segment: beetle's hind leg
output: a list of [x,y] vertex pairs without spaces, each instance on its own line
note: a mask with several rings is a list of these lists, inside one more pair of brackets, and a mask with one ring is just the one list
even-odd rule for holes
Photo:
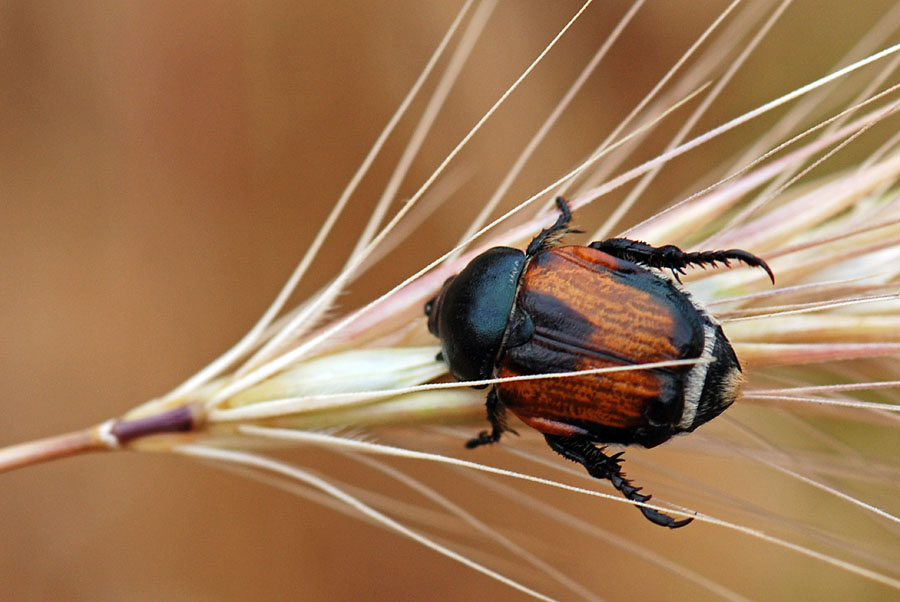
[[692,265],[701,266],[719,263],[729,266],[729,260],[740,261],[749,266],[764,269],[774,285],[774,274],[764,260],[746,251],[740,249],[686,252],[673,245],[655,247],[646,243],[623,238],[614,238],[590,243],[590,247],[618,258],[655,268],[672,270],[677,280],[679,275],[684,273],[684,268]]
[[[579,436],[562,436],[545,434],[545,438],[552,449],[568,459],[582,464],[592,477],[608,480],[629,500],[642,503],[650,500],[652,496],[639,493],[640,489],[631,485],[630,481],[621,473],[622,452],[609,456],[589,440]],[[681,527],[691,522],[692,518],[679,520],[648,507],[637,506],[646,518],[655,524],[673,529]]]
[[556,204],[560,211],[560,215],[556,222],[551,226],[541,231],[531,242],[526,250],[526,256],[530,257],[543,250],[553,247],[559,238],[565,234],[571,232],[580,232],[576,230],[571,230],[567,227],[571,220],[571,213],[567,203],[562,196],[556,198]]
[[517,434],[514,430],[508,428],[505,408],[501,402],[495,388],[492,388],[487,397],[486,402],[487,417],[492,426],[492,431],[483,431],[476,437],[468,441],[465,446],[469,449],[472,449],[484,445],[496,443],[504,432],[510,432]]

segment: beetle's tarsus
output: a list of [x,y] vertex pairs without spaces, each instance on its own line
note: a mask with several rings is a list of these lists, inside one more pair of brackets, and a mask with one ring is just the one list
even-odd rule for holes
[[471,449],[484,445],[496,443],[501,437],[504,432],[511,432],[517,435],[519,434],[507,427],[506,414],[505,408],[500,401],[495,388],[492,388],[487,397],[486,402],[487,417],[492,426],[491,432],[483,431],[476,437],[470,440],[466,444],[466,448]]
[[500,439],[502,433],[495,430],[490,431],[492,432],[484,431],[480,432],[478,436],[467,441],[465,445],[467,449],[473,449],[483,445],[487,445],[495,443]]
[[[592,477],[607,480],[629,500],[640,503],[650,500],[652,496],[639,493],[642,488],[634,487],[621,471],[622,456],[623,452],[608,456],[590,440],[580,436],[563,436],[544,434],[545,438],[552,449],[568,459],[582,464]],[[691,522],[692,518],[677,520],[670,516],[648,507],[637,506],[646,518],[655,524],[673,529],[684,526]]]
[[678,274],[684,274],[683,268],[693,265],[704,268],[708,265],[713,266],[717,263],[730,267],[730,260],[740,261],[749,266],[763,269],[774,285],[774,274],[766,262],[757,256],[740,249],[686,252],[673,245],[665,245],[657,248],[644,242],[621,238],[614,238],[605,240],[592,242],[589,246],[615,257],[654,268],[671,270],[676,279],[680,282]]

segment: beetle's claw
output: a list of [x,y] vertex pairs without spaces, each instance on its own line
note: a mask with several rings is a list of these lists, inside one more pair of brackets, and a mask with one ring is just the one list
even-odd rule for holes
[[483,445],[489,445],[495,443],[500,439],[503,432],[515,432],[513,431],[507,431],[501,428],[496,427],[491,431],[481,431],[478,436],[467,441],[465,445],[467,449],[473,449]]
[[692,517],[680,520],[677,520],[666,514],[657,511],[651,508],[644,507],[640,507],[640,509],[646,518],[655,524],[673,529],[682,527],[693,521]]
[[[638,507],[646,518],[655,524],[673,529],[682,527],[693,521],[692,517],[684,519],[678,520],[664,513],[649,507],[639,506]],[[645,503],[651,500],[653,496],[637,493],[643,488],[639,488],[630,487],[631,490],[630,494],[623,491],[628,499],[641,503]]]
[[[673,529],[682,527],[693,521],[692,517],[684,519],[678,520],[664,513],[649,507],[639,506],[638,507],[646,518],[655,524]],[[640,494],[638,493],[642,488],[630,488],[634,490],[629,494],[625,494],[629,499],[636,502],[645,503],[651,500],[653,496]]]
[[774,274],[771,269],[765,261],[760,258],[754,256],[756,263],[753,263],[745,261],[745,263],[751,267],[757,267],[764,270],[770,278],[772,284],[775,285],[775,279]]
[[474,438],[467,441],[465,445],[467,449],[473,449],[483,445],[494,443],[489,432],[485,431],[481,431],[478,436]]

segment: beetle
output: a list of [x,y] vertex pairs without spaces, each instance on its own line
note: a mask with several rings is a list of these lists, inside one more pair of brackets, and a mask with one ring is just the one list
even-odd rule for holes
[[[686,266],[729,265],[732,259],[765,271],[774,284],[774,274],[764,260],[744,250],[686,252],[672,245],[658,247],[622,237],[593,242],[586,246],[562,246],[559,241],[570,229],[571,211],[562,197],[555,199],[561,216],[533,239],[525,251],[507,247],[493,247],[474,258],[459,274],[448,279],[438,294],[425,305],[429,331],[441,340],[441,357],[456,380],[469,381],[631,366],[675,360],[697,360],[665,367],[586,373],[560,378],[521,379],[494,384],[486,397],[486,409],[491,428],[466,443],[469,449],[497,442],[507,430],[506,409],[544,436],[551,449],[583,466],[591,476],[608,481],[629,500],[640,503],[650,500],[621,472],[622,452],[607,456],[604,444],[634,444],[650,448],[696,428],[720,414],[735,401],[743,381],[740,363],[719,324],[679,286]],[[688,524],[693,518],[678,520],[647,506],[637,506],[650,522],[674,529]],[[674,280],[660,270],[671,270]]]

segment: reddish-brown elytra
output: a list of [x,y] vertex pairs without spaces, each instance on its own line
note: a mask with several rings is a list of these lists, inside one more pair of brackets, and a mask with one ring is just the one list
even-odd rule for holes
[[[725,410],[736,398],[742,381],[740,364],[720,326],[673,281],[647,268],[670,269],[676,278],[687,266],[737,261],[764,269],[774,282],[774,276],[764,260],[742,250],[685,252],[674,246],[653,247],[641,242],[620,238],[594,242],[587,246],[557,246],[558,239],[567,232],[571,216],[565,200],[558,198],[559,220],[536,236],[525,252],[503,246],[490,249],[472,260],[458,275],[447,280],[439,294],[425,305],[429,330],[442,341],[442,355],[455,379],[466,380],[566,372],[692,359],[697,362],[649,369],[583,374],[562,378],[520,380],[498,383],[488,394],[486,405],[492,428],[467,443],[470,448],[498,441],[506,428],[506,408],[528,425],[543,433],[550,447],[565,457],[582,464],[595,478],[608,479],[626,498],[640,503],[649,500],[621,474],[621,452],[608,457],[598,443],[638,444],[650,448],[680,433],[690,432]],[[650,508],[638,507],[651,522],[676,529],[693,519],[678,520]]]

